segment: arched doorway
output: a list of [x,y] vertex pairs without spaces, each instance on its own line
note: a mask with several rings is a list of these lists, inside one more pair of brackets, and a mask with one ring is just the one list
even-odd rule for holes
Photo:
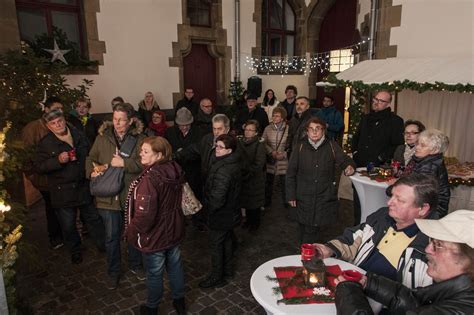
[[193,88],[195,94],[194,98],[198,103],[201,98],[208,97],[216,105],[217,98],[216,71],[216,59],[212,57],[208,50],[207,44],[197,44],[193,43],[189,54],[183,58],[183,70],[184,88]]

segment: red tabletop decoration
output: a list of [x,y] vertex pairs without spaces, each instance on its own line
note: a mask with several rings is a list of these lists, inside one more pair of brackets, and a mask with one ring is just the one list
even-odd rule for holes
[[327,283],[328,283],[327,287],[331,292],[330,296],[314,295],[312,288],[306,288],[302,273],[303,267],[299,266],[278,267],[274,267],[276,278],[279,284],[279,288],[282,295],[283,299],[277,302],[282,302],[286,304],[309,304],[334,303],[334,295],[335,285],[334,280],[343,272],[337,264],[332,266],[326,266]]

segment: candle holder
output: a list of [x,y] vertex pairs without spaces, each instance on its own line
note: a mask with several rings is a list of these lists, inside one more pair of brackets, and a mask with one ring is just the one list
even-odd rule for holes
[[303,272],[304,282],[307,288],[311,288],[318,287],[322,287],[326,285],[326,267],[322,259],[314,256],[310,260],[306,260],[302,261],[303,263]]

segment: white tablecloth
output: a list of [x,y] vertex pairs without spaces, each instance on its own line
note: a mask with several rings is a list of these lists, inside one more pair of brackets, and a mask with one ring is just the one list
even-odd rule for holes
[[[274,295],[272,288],[278,285],[277,283],[266,279],[266,276],[275,277],[274,267],[295,266],[302,266],[300,255],[291,255],[277,258],[264,263],[255,270],[251,278],[250,285],[252,294],[259,304],[266,310],[267,314],[336,314],[336,308],[334,303],[316,304],[284,305],[284,303],[277,304],[277,300],[282,298],[281,294]],[[353,269],[365,274],[365,271],[347,262],[333,258],[328,258],[323,260],[326,265],[339,265],[342,270]]]
[[[385,192],[388,184],[384,182],[378,182],[360,174],[356,172],[355,174],[350,177],[351,180],[355,187],[358,194],[361,206],[361,222],[365,222],[367,216],[373,213],[380,208],[387,206],[387,202],[389,199]],[[366,168],[358,168],[357,171],[366,170]]]
[[474,187],[467,186],[463,185],[456,186],[458,187],[451,188],[451,194],[449,206],[449,211],[451,212],[455,210],[463,209],[474,210]]

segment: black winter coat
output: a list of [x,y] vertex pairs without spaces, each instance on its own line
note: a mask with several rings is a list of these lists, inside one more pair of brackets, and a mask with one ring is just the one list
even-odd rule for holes
[[390,106],[384,110],[377,112],[372,112],[363,116],[359,125],[357,131],[352,140],[352,146],[354,154],[354,160],[358,167],[365,167],[369,162],[373,162],[377,166],[393,158],[396,147],[404,143],[403,133],[404,129],[403,119],[392,112]]
[[68,118],[68,122],[72,124],[75,128],[83,132],[85,135],[89,143],[89,149],[91,148],[97,136],[98,132],[98,127],[97,123],[91,115],[89,113],[89,116],[86,124],[84,126],[80,118],[76,116],[77,114],[72,113]]
[[448,179],[448,173],[446,167],[444,163],[443,154],[439,153],[440,154],[429,155],[423,158],[418,158],[415,156],[411,157],[415,164],[413,171],[415,173],[430,175],[434,176],[438,180],[439,186],[438,202],[438,206],[437,210],[440,217],[445,216],[448,212],[450,196],[450,191]]
[[[165,137],[171,145],[174,153],[175,152],[182,150],[194,144],[199,143],[201,136],[200,138],[199,129],[193,125],[185,137],[183,137],[182,133],[177,125],[167,129],[165,133]],[[192,189],[198,199],[201,200],[201,196],[202,184],[201,179],[200,164],[199,159],[195,159],[185,162],[181,162],[180,164],[184,171],[185,177]]]
[[310,108],[304,112],[300,116],[297,114],[288,122],[289,130],[287,143],[288,149],[291,152],[295,145],[300,141],[306,136],[306,132],[305,128],[308,121],[312,118],[312,113]]
[[176,103],[175,114],[176,114],[179,109],[183,107],[187,108],[190,111],[194,118],[197,116],[199,108],[199,104],[197,103],[192,99],[190,100],[185,97],[183,99],[179,100],[177,104]]
[[365,314],[373,314],[365,295],[379,302],[387,307],[390,313],[399,315],[412,314],[428,315],[473,314],[474,306],[474,288],[468,275],[464,274],[451,279],[413,290],[411,290],[399,283],[375,274],[369,273],[365,291],[358,283],[350,281],[346,281],[339,284],[336,288],[336,302],[337,314],[341,315],[352,314],[364,315]]
[[264,139],[256,137],[246,144],[243,137],[239,137],[239,144],[242,166],[242,176],[241,207],[247,209],[255,209],[259,208],[265,204],[265,188],[266,168],[265,170],[266,162],[266,148]]
[[71,151],[73,148],[69,144],[60,140],[50,131],[38,144],[34,166],[38,173],[47,175],[48,181],[48,189],[51,195],[52,206],[55,208],[76,207],[90,203],[92,200],[89,189],[89,182],[85,177],[85,163],[88,152],[89,145],[88,141],[83,133],[72,126],[68,125],[69,131],[72,135],[76,158],[76,160],[61,164],[58,159],[59,153]]
[[240,207],[241,177],[241,163],[238,154],[232,153],[226,156],[215,159],[209,171],[204,191],[204,204],[208,212],[208,225],[210,229],[217,230],[228,230],[233,228],[240,223],[241,214]]
[[235,123],[234,128],[239,135],[243,134],[243,130],[242,128],[245,123],[249,120],[254,120],[258,121],[259,125],[259,131],[258,129],[259,134],[262,134],[265,127],[269,125],[268,116],[264,109],[260,108],[261,107],[257,107],[251,112],[249,112],[248,108],[244,108],[237,116]]
[[286,196],[289,201],[296,200],[296,221],[302,224],[313,226],[320,226],[332,224],[337,220],[338,201],[335,174],[335,164],[344,170],[349,165],[355,166],[354,162],[344,153],[337,143],[326,138],[316,151],[305,136],[301,141],[296,144],[290,158],[286,176]]

